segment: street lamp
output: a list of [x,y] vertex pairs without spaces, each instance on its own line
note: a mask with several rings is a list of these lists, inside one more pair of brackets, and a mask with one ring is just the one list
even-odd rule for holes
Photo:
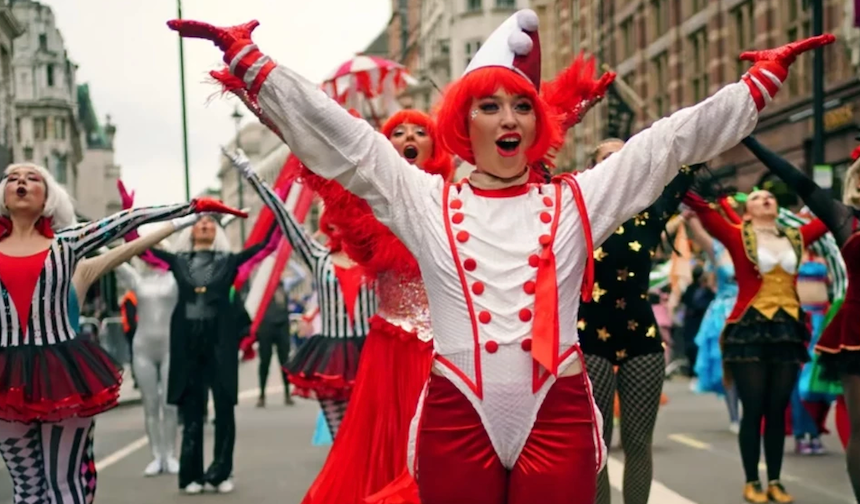
[[[243,115],[239,112],[238,105],[236,105],[233,113],[231,116],[235,123],[235,129],[236,133],[235,144],[236,150],[241,149],[240,140],[240,125]],[[244,187],[242,175],[236,170],[233,170],[236,174],[238,182],[238,209],[244,209]],[[245,233],[245,219],[239,219],[241,241],[244,246],[246,236]]]

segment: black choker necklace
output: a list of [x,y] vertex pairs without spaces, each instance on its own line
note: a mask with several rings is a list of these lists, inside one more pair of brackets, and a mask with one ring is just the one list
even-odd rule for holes
[[517,175],[510,177],[505,178],[483,171],[477,170],[476,169],[477,173],[481,173],[503,183],[506,183],[515,181],[522,176],[528,172],[528,167],[526,167],[524,171]]

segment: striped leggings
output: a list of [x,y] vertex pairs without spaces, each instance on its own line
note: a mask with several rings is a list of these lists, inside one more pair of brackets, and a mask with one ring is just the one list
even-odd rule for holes
[[90,478],[83,465],[88,459],[87,452],[91,444],[91,432],[94,424],[92,418],[70,418],[60,422],[24,424],[0,421],[0,451],[13,483],[14,493],[13,504],[75,504],[88,502],[94,494],[94,476]]
[[321,407],[332,437],[333,439],[335,437],[345,414],[348,402],[343,400],[325,399],[320,399],[319,402]]

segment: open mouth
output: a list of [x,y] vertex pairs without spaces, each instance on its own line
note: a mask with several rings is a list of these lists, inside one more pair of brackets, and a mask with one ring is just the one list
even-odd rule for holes
[[407,145],[403,151],[403,157],[410,161],[414,161],[419,156],[419,151],[417,147],[413,145]]
[[24,187],[18,187],[16,190],[17,197],[18,196],[24,198],[27,194],[27,189]]
[[521,136],[518,134],[506,134],[496,140],[497,149],[500,155],[507,157],[516,155],[519,149],[521,142]]

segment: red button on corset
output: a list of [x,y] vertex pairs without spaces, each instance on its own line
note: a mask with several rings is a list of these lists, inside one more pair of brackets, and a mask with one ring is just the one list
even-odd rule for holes
[[467,258],[463,263],[464,270],[471,271],[475,270],[477,265],[475,260],[471,258]]
[[534,254],[530,256],[529,255],[528,261],[530,266],[536,268],[539,266],[540,259],[538,255]]
[[544,234],[546,235],[541,235],[539,238],[539,243],[544,246],[548,245],[552,242],[552,237],[550,235]]
[[483,311],[479,313],[479,321],[484,324],[488,324],[491,320],[491,315],[488,311]]
[[532,342],[531,338],[526,338],[521,342],[521,346],[523,350],[527,352],[531,351],[532,346]]
[[462,208],[462,201],[457,199],[451,200],[449,207],[453,209],[458,209]]
[[543,198],[543,202],[546,207],[552,207],[553,205],[553,201],[551,197],[546,196]]
[[484,291],[485,288],[483,283],[479,281],[476,281],[472,286],[472,292],[476,295],[481,295]]
[[542,212],[540,215],[540,220],[544,223],[550,223],[552,220],[552,216],[547,212]]
[[469,234],[467,231],[463,230],[464,231],[459,231],[456,236],[457,240],[462,243],[466,242],[469,238]]
[[536,289],[536,285],[534,281],[528,280],[530,281],[525,282],[524,286],[523,287],[525,293],[530,295],[534,294]]
[[452,217],[452,222],[455,224],[459,224],[463,222],[464,218],[464,214],[457,212],[459,213],[455,213]]
[[498,342],[492,341],[487,341],[489,342],[485,343],[485,348],[488,353],[494,353],[498,350],[499,346]]
[[519,316],[520,320],[524,322],[526,322],[530,321],[532,317],[532,313],[530,309],[526,308],[525,308],[521,310],[520,309]]

